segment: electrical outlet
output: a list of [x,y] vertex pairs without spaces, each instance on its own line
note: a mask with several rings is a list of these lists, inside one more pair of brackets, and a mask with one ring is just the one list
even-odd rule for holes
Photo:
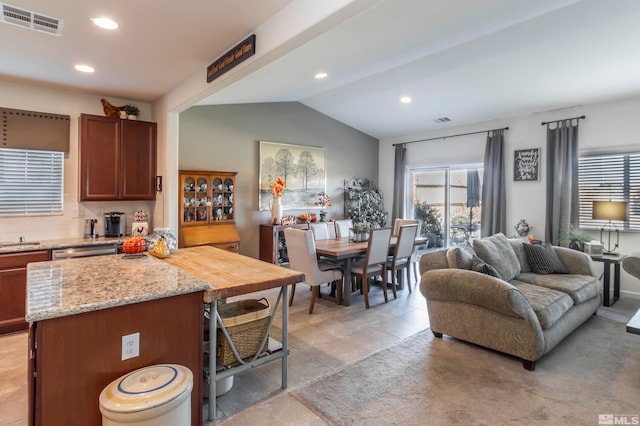
[[122,336],[122,360],[124,360],[136,357],[140,355],[139,345],[140,339],[140,334],[141,333],[137,332],[129,335]]

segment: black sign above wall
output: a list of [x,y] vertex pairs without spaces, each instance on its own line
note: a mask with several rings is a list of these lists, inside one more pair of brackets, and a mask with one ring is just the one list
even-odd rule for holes
[[207,82],[210,83],[215,79],[255,54],[255,46],[256,36],[253,34],[230,50],[207,67]]

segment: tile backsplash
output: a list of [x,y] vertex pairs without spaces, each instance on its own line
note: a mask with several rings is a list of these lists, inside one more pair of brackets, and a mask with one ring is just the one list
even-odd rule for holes
[[24,237],[26,241],[35,241],[68,238],[83,238],[85,219],[97,218],[97,229],[99,236],[104,236],[104,212],[123,212],[126,216],[126,225],[127,233],[131,233],[131,227],[134,217],[134,213],[141,210],[150,212],[150,223],[153,219],[155,201],[88,202],[80,203],[65,199],[64,215],[48,216],[8,217],[0,218],[0,242],[9,241],[18,241],[20,237]]

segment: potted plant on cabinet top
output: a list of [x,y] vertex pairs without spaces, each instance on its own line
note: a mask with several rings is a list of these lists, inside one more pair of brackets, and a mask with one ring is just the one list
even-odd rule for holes
[[136,106],[132,104],[129,104],[125,106],[125,112],[127,116],[127,118],[132,120],[136,120],[138,115],[140,114],[140,109]]

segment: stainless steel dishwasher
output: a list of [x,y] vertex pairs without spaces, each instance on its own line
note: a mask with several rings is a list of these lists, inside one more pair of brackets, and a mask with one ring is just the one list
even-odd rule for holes
[[117,244],[113,243],[109,243],[109,244],[93,245],[75,246],[52,250],[52,260],[58,260],[63,259],[83,257],[104,255],[117,254]]

